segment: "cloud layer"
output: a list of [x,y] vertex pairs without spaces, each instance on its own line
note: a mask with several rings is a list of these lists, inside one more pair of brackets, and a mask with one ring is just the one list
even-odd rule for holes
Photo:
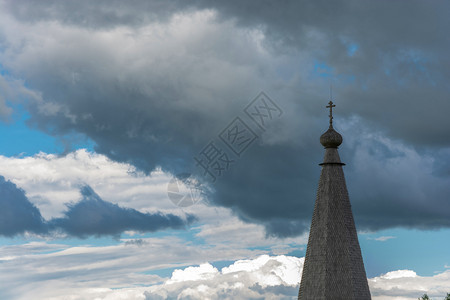
[[[189,267],[182,270],[175,270],[172,274],[171,278],[161,285],[154,286],[144,293],[148,299],[158,299],[157,295],[164,299],[255,299],[296,299],[298,295],[299,284],[303,267],[304,258],[300,258],[288,256],[270,256],[264,255],[254,259],[237,261],[220,271],[209,264],[203,264],[196,267]],[[369,279],[369,284],[373,300],[387,299],[408,300],[414,300],[426,293],[432,298],[440,299],[446,296],[450,288],[450,270],[428,277],[418,276],[413,270],[397,270]]]
[[[361,230],[401,226],[424,228],[448,227],[449,166],[445,162],[449,152],[447,112],[450,108],[448,98],[449,67],[447,30],[449,21],[446,13],[449,3],[425,4],[417,0],[407,6],[402,3],[363,1],[346,1],[338,5],[332,1],[286,1],[282,5],[267,1],[251,3],[208,1],[135,1],[126,7],[101,1],[95,3],[42,1],[19,5],[12,1],[2,1],[0,61],[10,84],[14,78],[22,79],[33,93],[25,103],[31,117],[28,124],[56,137],[79,132],[95,142],[95,150],[116,161],[130,163],[147,173],[159,168],[170,173],[201,173],[193,158],[237,116],[244,116],[243,109],[263,88],[285,112],[281,118],[268,125],[265,132],[258,131],[258,139],[213,186],[214,193],[208,196],[211,203],[232,209],[242,220],[263,224],[270,235],[295,236],[307,230],[312,212],[321,156],[318,138],[328,125],[324,105],[327,101],[329,80],[333,76],[337,103],[336,128],[345,135],[342,150],[356,222]],[[7,116],[9,109],[3,104],[2,115]]]
[[[31,297],[61,299],[163,299],[293,299],[297,297],[304,258],[281,255],[276,256],[260,255],[248,251],[239,253],[250,258],[230,261],[221,269],[206,261],[215,261],[225,256],[222,248],[202,249],[203,261],[182,267],[177,267],[176,261],[201,260],[189,245],[185,244],[182,252],[178,248],[184,244],[176,239],[167,240],[151,238],[138,243],[129,243],[125,240],[120,245],[104,247],[76,247],[38,242],[21,245],[0,247],[0,278],[11,287],[7,290],[0,290],[0,297],[10,299],[27,299]],[[450,270],[441,272],[433,276],[420,276],[411,270],[397,270],[368,279],[372,297],[376,300],[415,300],[426,292],[433,299],[443,298],[449,290]],[[176,267],[167,278],[152,274],[151,270]],[[132,267],[134,272],[130,273]]]
[[187,215],[186,220],[172,214],[168,214],[156,213],[157,214],[142,213],[134,209],[126,208],[104,201],[88,186],[81,187],[82,200],[74,204],[69,204],[64,218],[53,219],[49,222],[51,227],[62,230],[69,235],[79,237],[85,237],[94,235],[99,236],[105,235],[118,236],[125,231],[152,232],[164,229],[181,229],[195,221],[196,217],[192,215]]
[[[171,175],[158,170],[148,175],[138,171],[132,165],[115,162],[102,155],[81,149],[63,156],[41,153],[27,157],[8,157],[0,156],[0,174],[4,174],[9,180],[24,190],[29,201],[38,208],[45,220],[67,220],[67,214],[74,209],[79,210],[88,207],[101,207],[87,212],[95,217],[90,222],[100,221],[105,212],[117,211],[117,207],[128,209],[133,209],[133,215],[145,214],[158,215],[162,213],[167,216],[175,215],[186,221],[194,214],[198,219],[190,229],[197,239],[208,244],[217,246],[224,245],[231,248],[250,247],[262,247],[266,249],[271,249],[277,254],[283,254],[298,250],[300,246],[306,243],[307,236],[292,238],[279,239],[275,237],[266,238],[263,227],[259,224],[245,223],[236,217],[232,210],[211,205],[205,200],[189,207],[179,208],[168,197],[169,184],[173,178]],[[86,196],[80,195],[80,186],[86,186],[87,192]],[[129,229],[125,234],[133,236],[139,233]],[[88,186],[95,190],[96,195],[90,194]],[[182,235],[189,233],[184,230],[178,233]],[[97,197],[109,200],[101,202]]]
[[76,203],[68,204],[68,208],[63,217],[45,221],[38,208],[32,204],[26,196],[24,191],[0,175],[0,235],[11,237],[15,235],[27,233],[50,234],[56,231],[72,236],[83,238],[91,236],[118,236],[125,231],[152,232],[164,229],[182,229],[197,219],[192,215],[186,215],[185,219],[172,214],[152,213],[142,213],[134,209],[121,207],[103,200],[88,186],[83,186],[80,191],[82,195],[82,200]]

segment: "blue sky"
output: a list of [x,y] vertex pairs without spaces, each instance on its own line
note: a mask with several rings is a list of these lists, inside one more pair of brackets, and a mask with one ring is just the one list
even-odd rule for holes
[[24,111],[18,108],[19,112],[14,114],[11,121],[2,123],[0,128],[3,139],[2,150],[1,154],[7,156],[32,155],[36,154],[40,152],[57,153],[62,152],[62,147],[58,143],[57,139],[37,130],[33,130],[27,126],[25,121],[28,117]]
[[81,135],[72,134],[64,138],[64,140],[59,137],[55,137],[38,130],[27,124],[27,120],[31,117],[22,106],[19,105],[14,107],[14,112],[6,122],[0,122],[0,131],[2,138],[5,142],[2,144],[2,148],[0,154],[6,156],[32,156],[40,152],[51,153],[63,153],[69,150],[81,148],[87,149],[91,151],[93,150],[93,142]]
[[[367,274],[373,299],[416,299],[427,291],[436,300],[450,290],[450,200],[449,125],[448,22],[448,4],[425,5],[418,1],[408,5],[384,1],[365,3],[323,1],[323,5],[289,1],[274,8],[268,3],[139,1],[124,6],[121,1],[101,2],[68,1],[58,6],[51,1],[4,1],[0,1],[0,178],[0,275],[0,299],[13,299],[74,297],[78,299],[143,299],[181,297],[220,299],[232,294],[238,299],[259,298],[296,299],[323,154],[318,138],[328,127],[328,104],[332,83],[336,130],[345,138],[340,150]],[[173,182],[176,174],[187,174],[204,191],[198,204],[185,206],[174,205]],[[201,165],[214,145],[220,162],[206,171]],[[227,141],[225,131],[247,129],[238,146]],[[266,118],[252,118],[253,103],[269,105]]]

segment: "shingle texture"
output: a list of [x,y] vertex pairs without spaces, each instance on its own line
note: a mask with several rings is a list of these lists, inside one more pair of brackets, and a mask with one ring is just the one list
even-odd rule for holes
[[315,300],[328,299],[362,300],[371,299],[366,275],[351,208],[343,171],[337,148],[326,148],[317,194],[310,232],[303,272],[300,287],[298,299],[307,300]]

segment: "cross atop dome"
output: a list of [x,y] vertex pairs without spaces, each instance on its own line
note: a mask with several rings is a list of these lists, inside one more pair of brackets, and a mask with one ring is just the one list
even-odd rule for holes
[[332,125],[333,116],[332,115],[332,108],[336,106],[336,104],[335,106],[331,100],[330,100],[329,104],[328,102],[329,105],[325,107],[330,109],[329,119],[330,117],[330,128],[334,127]]
[[322,145],[326,148],[337,148],[342,142],[342,137],[338,132],[334,130],[332,123],[333,118],[332,111],[333,107],[337,106],[335,105],[334,105],[332,101],[329,101],[328,106],[325,107],[330,109],[329,119],[330,117],[329,124],[330,122],[329,129],[320,137],[320,141]]

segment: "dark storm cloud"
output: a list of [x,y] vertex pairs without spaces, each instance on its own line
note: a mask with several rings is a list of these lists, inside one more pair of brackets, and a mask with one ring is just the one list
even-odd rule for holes
[[[237,18],[242,26],[262,26],[269,39],[268,43],[275,53],[298,50],[315,52],[314,58],[330,67],[333,71],[338,88],[337,98],[340,106],[340,114],[347,116],[354,114],[362,115],[365,119],[388,131],[391,136],[419,145],[429,145],[450,146],[450,139],[441,138],[448,135],[450,102],[449,98],[450,58],[447,53],[450,47],[450,40],[447,29],[450,25],[450,4],[441,0],[432,4],[422,1],[410,1],[408,5],[400,1],[320,1],[290,1],[275,3],[271,1],[217,1],[210,7],[216,7],[224,17]],[[354,84],[343,84],[351,80]],[[348,54],[355,48],[353,55]]]
[[81,188],[82,200],[74,204],[69,204],[63,218],[53,219],[47,222],[42,217],[39,210],[27,198],[24,191],[0,175],[0,235],[10,237],[27,232],[39,234],[50,234],[55,230],[60,231],[69,235],[84,238],[94,235],[99,236],[119,236],[123,231],[130,230],[144,232],[152,232],[168,228],[179,229],[184,228],[196,220],[196,216],[188,215],[183,219],[172,214],[152,213],[142,213],[133,209],[121,207],[103,200],[88,186]]
[[[356,148],[355,155],[351,160],[352,166],[346,171],[347,181],[356,221],[367,229],[376,230],[381,228],[400,227],[427,229],[434,229],[450,226],[448,215],[450,211],[450,204],[448,195],[449,187],[449,176],[435,176],[434,171],[433,161],[446,161],[449,157],[435,153],[431,156],[426,153],[419,153],[399,143],[393,144],[389,141],[385,141],[381,138],[368,138],[366,128],[366,137],[362,136],[354,145],[344,146],[340,152],[350,154],[352,146]],[[347,135],[351,134],[350,130]]]
[[51,220],[49,224],[57,229],[61,229],[69,235],[83,238],[94,235],[97,236],[120,236],[121,233],[128,230],[143,232],[152,232],[167,228],[180,229],[193,222],[196,218],[189,214],[186,221],[177,216],[170,214],[154,213],[156,214],[142,213],[133,209],[121,207],[103,200],[88,186],[84,186],[81,190],[82,200],[74,204],[69,205],[64,217]]
[[[322,153],[318,138],[328,125],[325,107],[329,79],[318,76],[317,66],[321,66],[333,77],[337,107],[336,127],[345,135],[341,153],[345,162],[352,202],[359,228],[373,229],[400,226],[427,228],[448,227],[448,167],[435,161],[448,161],[449,136],[450,42],[448,35],[450,7],[449,2],[353,1],[150,1],[115,2],[33,1],[24,6],[10,0],[6,7],[13,16],[25,24],[34,23],[35,36],[24,35],[23,40],[32,40],[17,53],[5,51],[2,57],[12,73],[27,79],[28,85],[42,93],[42,101],[29,102],[30,124],[57,136],[73,132],[83,133],[96,143],[96,151],[116,160],[129,162],[146,171],[159,167],[172,173],[193,172],[193,157],[234,118],[259,90],[264,89],[286,111],[279,122],[267,131],[214,185],[215,193],[210,199],[216,204],[231,208],[244,220],[265,224],[268,233],[284,236],[299,234],[307,228],[312,212]],[[252,29],[265,35],[259,46],[251,37]],[[193,12],[205,8],[216,12],[217,16]],[[185,12],[184,17],[170,18],[177,12]],[[46,39],[33,40],[45,33]],[[47,26],[54,35],[47,37]],[[377,139],[373,134],[381,134],[384,139]],[[6,33],[0,39],[9,40]]]
[[9,237],[26,232],[26,231],[40,234],[47,232],[47,227],[44,220],[41,215],[39,209],[34,206],[27,198],[24,191],[11,182],[6,180],[3,176],[0,176],[0,235],[9,236]]
[[114,27],[118,25],[127,25],[136,26],[144,24],[149,21],[165,19],[175,12],[182,8],[187,1],[166,1],[162,0],[152,1],[133,0],[125,2],[120,0],[104,1],[82,1],[70,0],[63,3],[59,1],[55,0],[34,1],[30,0],[21,0],[17,1],[6,1],[6,7],[15,17],[24,22],[50,21],[54,20],[70,24],[79,25],[90,28],[105,28]]

